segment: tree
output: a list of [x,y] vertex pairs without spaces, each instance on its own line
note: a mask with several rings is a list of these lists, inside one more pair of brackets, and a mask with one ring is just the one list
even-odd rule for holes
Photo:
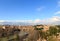
[[55,35],[56,36],[58,32],[57,28],[53,26],[50,26],[49,31],[50,36]]
[[56,26],[58,29],[58,33],[60,33],[60,25],[56,25]]

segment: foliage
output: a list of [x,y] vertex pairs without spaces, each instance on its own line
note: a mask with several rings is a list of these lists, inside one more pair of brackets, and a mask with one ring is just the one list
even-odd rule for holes
[[36,30],[42,30],[44,28],[36,28]]
[[56,27],[52,26],[50,26],[49,31],[50,35],[56,35],[58,31]]
[[60,25],[56,25],[56,26],[58,29],[58,33],[60,33]]

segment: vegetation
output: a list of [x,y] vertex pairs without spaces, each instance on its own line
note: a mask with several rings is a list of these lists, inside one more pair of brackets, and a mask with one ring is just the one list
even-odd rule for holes
[[60,25],[56,25],[56,26],[58,29],[58,33],[60,33]]
[[50,26],[49,31],[49,32],[51,36],[54,35],[56,36],[58,32],[57,28],[55,26]]
[[[45,32],[42,31],[45,29],[38,28],[37,29],[35,25],[35,29],[39,31],[39,36],[40,34],[41,41],[44,39],[47,41],[57,41],[57,36],[59,36],[58,32],[59,34],[60,32],[60,25],[56,25],[58,26],[51,26],[48,28],[50,29]],[[55,37],[55,38],[54,39],[54,37]]]
[[53,37],[55,36],[50,36],[48,39],[48,41],[58,41],[57,38]]
[[[34,28],[32,31],[29,27],[29,31],[26,30],[29,34],[27,38],[22,40],[21,39],[17,36],[18,38],[13,41],[20,41],[19,40],[20,39],[20,40],[21,41],[38,41],[36,40],[40,39],[40,41],[43,41],[45,39],[47,41],[58,41],[57,37],[59,36],[60,32],[60,25],[52,26],[49,27],[49,30],[44,31],[46,32],[42,31],[45,29],[43,27],[45,26],[41,25],[38,25],[34,26]],[[6,38],[2,38],[2,37],[7,37],[5,36],[13,35],[17,33],[19,33],[15,31],[18,29],[18,31],[20,30],[18,28],[14,27],[15,28],[7,28],[11,26],[6,26],[6,29],[1,28],[4,26],[0,26],[0,40],[1,38],[3,39],[1,41],[7,40],[6,41],[8,40]],[[37,26],[42,26],[41,28],[37,28]],[[14,40],[10,40],[12,41]],[[32,25],[32,27],[33,27],[33,26]],[[13,38],[13,37],[12,36],[12,38]],[[14,38],[15,38],[15,37],[14,36]]]

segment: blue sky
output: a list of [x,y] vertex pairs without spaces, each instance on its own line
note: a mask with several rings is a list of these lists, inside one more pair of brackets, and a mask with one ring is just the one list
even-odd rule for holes
[[0,0],[0,20],[32,20],[39,19],[43,20],[49,18],[56,16],[60,16],[60,0]]

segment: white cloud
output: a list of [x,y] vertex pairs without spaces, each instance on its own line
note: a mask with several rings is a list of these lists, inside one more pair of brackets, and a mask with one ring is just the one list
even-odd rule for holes
[[42,6],[38,8],[37,7],[37,11],[40,11],[44,9],[46,7]]
[[40,19],[36,19],[35,18],[34,23],[40,23]]
[[51,20],[49,21],[53,22],[60,21],[59,17],[55,16],[49,19]]
[[53,16],[53,17],[46,19],[41,20],[39,19],[34,20],[34,24],[59,24],[60,22],[60,17],[58,16]]
[[56,11],[58,12],[55,12],[55,14],[60,14],[60,11]]
[[4,22],[6,20],[0,20],[0,22]]
[[53,16],[53,17],[46,19],[41,22],[44,24],[57,24],[55,23],[60,24],[56,22],[60,22],[60,17],[58,16]]
[[29,20],[0,20],[0,22],[6,22],[4,21],[9,22],[19,22],[32,24],[34,25],[35,24],[60,24],[60,17],[58,16],[53,16],[53,17],[46,19],[41,20],[41,19]]

